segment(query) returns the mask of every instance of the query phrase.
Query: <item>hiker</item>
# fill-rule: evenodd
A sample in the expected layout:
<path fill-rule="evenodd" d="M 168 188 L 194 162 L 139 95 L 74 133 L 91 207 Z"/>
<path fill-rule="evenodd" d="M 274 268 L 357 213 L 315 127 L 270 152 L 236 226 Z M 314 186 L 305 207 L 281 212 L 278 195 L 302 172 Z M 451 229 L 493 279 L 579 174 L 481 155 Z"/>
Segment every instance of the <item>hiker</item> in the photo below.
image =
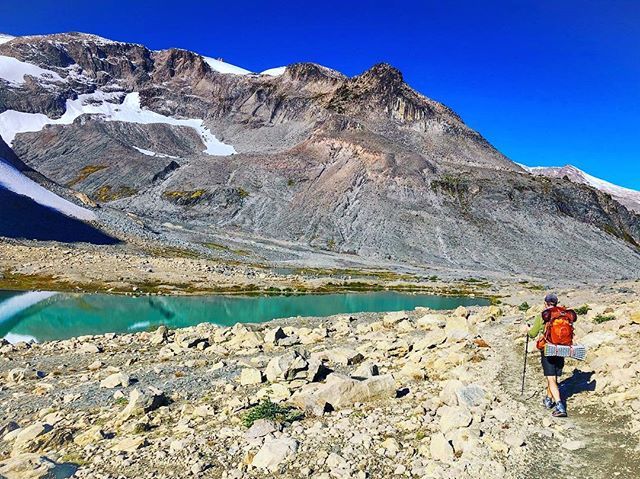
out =
<path fill-rule="evenodd" d="M 542 337 L 538 341 L 537 346 L 541 353 L 541 363 L 544 375 L 547 381 L 546 395 L 543 401 L 545 407 L 552 410 L 552 416 L 557 417 L 567 417 L 566 405 L 562 401 L 558 385 L 558 377 L 562 375 L 564 364 L 564 357 L 545 355 L 544 347 L 548 329 L 551 323 L 555 318 L 557 312 L 562 312 L 567 311 L 563 308 L 558 306 L 558 298 L 556 294 L 550 293 L 544 299 L 545 305 L 545 309 L 535 320 L 533 324 L 527 331 L 528 336 L 533 340 L 542 333 Z M 571 326 L 571 336 L 573 331 Z"/>

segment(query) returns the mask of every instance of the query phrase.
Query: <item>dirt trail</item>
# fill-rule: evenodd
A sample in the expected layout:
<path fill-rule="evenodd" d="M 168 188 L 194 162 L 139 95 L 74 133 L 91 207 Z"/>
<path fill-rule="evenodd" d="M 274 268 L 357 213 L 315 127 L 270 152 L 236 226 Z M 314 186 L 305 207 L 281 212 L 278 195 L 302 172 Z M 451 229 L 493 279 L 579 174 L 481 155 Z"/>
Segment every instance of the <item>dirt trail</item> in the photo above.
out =
<path fill-rule="evenodd" d="M 543 407 L 544 381 L 537 351 L 529 354 L 527 368 L 525 394 L 520 396 L 522 375 L 524 346 L 515 344 L 511 339 L 514 332 L 506 327 L 516 318 L 506 318 L 493 334 L 504 336 L 494 338 L 496 344 L 504 344 L 499 379 L 503 388 L 513 399 L 526 405 L 529 412 L 537 418 L 541 427 L 548 433 L 548 437 L 534 432 L 528 439 L 530 450 L 523 479 L 550 477 L 560 477 L 564 479 L 586 479 L 635 478 L 640 476 L 640 455 L 637 438 L 630 434 L 628 419 L 610 413 L 608 408 L 592 404 L 588 395 L 593 395 L 598 378 L 592 375 L 587 365 L 575 360 L 567 359 L 561 383 L 561 393 L 567 400 L 569 418 L 551 418 L 550 412 Z M 569 441 L 583 441 L 585 447 L 572 451 L 561 446 Z M 547 417 L 551 419 L 551 426 L 543 428 L 543 420 Z M 536 349 L 530 340 L 529 349 Z"/>

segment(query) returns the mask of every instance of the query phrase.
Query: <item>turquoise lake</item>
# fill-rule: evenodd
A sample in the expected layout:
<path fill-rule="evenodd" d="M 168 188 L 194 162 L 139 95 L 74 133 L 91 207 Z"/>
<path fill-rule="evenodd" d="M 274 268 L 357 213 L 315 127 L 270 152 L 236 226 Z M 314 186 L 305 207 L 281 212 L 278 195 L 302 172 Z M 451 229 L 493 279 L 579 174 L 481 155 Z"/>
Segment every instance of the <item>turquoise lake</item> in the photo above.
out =
<path fill-rule="evenodd" d="M 279 318 L 302 316 L 325 316 L 344 313 L 397 311 L 414 309 L 419 306 L 435 309 L 453 309 L 459 306 L 486 305 L 488 301 L 480 298 L 440 296 L 391 292 L 379 292 L 286 296 L 147 296 L 135 297 L 101 294 L 71 294 L 65 293 L 0 291 L 0 338 L 4 337 L 12 342 L 23 340 L 41 341 L 63 339 L 84 335 L 131 332 L 154 329 L 161 325 L 173 328 L 190 326 L 205 322 L 228 326 L 237 323 L 257 323 Z"/>

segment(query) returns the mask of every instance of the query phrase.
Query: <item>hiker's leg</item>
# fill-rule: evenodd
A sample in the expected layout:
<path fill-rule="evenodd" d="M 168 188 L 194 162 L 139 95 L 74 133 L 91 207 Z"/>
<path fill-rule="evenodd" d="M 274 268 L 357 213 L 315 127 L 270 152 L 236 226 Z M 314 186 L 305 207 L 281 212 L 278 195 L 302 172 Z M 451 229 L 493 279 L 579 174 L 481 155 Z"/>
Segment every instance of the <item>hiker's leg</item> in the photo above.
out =
<path fill-rule="evenodd" d="M 558 403 L 561 401 L 560 394 L 558 386 L 557 377 L 555 376 L 547 376 L 546 379 L 547 379 L 548 387 L 548 392 L 555 402 Z"/>

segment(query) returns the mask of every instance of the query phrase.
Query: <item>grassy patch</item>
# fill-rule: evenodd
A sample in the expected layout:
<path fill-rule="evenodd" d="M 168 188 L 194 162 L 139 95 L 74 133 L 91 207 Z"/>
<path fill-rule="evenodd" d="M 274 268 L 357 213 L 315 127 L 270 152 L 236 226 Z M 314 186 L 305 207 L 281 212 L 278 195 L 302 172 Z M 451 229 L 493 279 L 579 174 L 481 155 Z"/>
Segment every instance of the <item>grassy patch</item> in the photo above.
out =
<path fill-rule="evenodd" d="M 164 198 L 176 200 L 178 199 L 189 200 L 196 200 L 202 197 L 206 192 L 206 190 L 200 189 L 196 190 L 182 191 L 178 190 L 170 191 L 165 191 L 163 194 Z"/>
<path fill-rule="evenodd" d="M 586 315 L 591 309 L 591 307 L 587 304 L 584 305 L 574 309 L 575 313 L 579 315 Z"/>
<path fill-rule="evenodd" d="M 79 172 L 77 177 L 66 184 L 67 187 L 72 187 L 86 179 L 86 178 L 92 174 L 107 168 L 107 166 L 101 165 L 89 165 L 82 168 Z"/>
<path fill-rule="evenodd" d="M 203 256 L 198 253 L 185 248 L 173 247 L 154 247 L 146 250 L 148 254 L 155 257 L 174 258 L 184 258 L 199 259 Z"/>
<path fill-rule="evenodd" d="M 453 195 L 455 195 L 464 192 L 466 189 L 466 185 L 460 177 L 448 174 L 446 174 L 441 177 L 432 181 L 430 187 L 435 191 L 441 190 Z"/>
<path fill-rule="evenodd" d="M 58 461 L 60 463 L 64 463 L 73 464 L 79 466 L 85 465 L 90 463 L 90 461 L 75 453 L 68 453 L 63 455 L 62 455 Z"/>
<path fill-rule="evenodd" d="M 94 199 L 100 202 L 107 202 L 135 195 L 137 192 L 137 190 L 131 187 L 125 186 L 120 186 L 117 190 L 113 190 L 110 185 L 103 185 L 94 192 L 93 195 Z"/>
<path fill-rule="evenodd" d="M 518 306 L 519 310 L 524 312 L 528 310 L 530 307 L 528 303 L 526 302 L 524 302 Z"/>
<path fill-rule="evenodd" d="M 611 321 L 616 319 L 614 315 L 600 315 L 600 314 L 595 317 L 593 321 L 597 324 L 600 324 Z"/>
<path fill-rule="evenodd" d="M 529 284 L 525 286 L 528 289 L 534 291 L 543 291 L 547 288 L 544 287 L 546 286 L 533 284 Z"/>
<path fill-rule="evenodd" d="M 203 246 L 215 251 L 224 251 L 240 256 L 251 256 L 252 254 L 251 252 L 246 250 L 240 249 L 233 249 L 221 244 L 215 243 L 203 243 Z"/>
<path fill-rule="evenodd" d="M 304 418 L 304 413 L 290 406 L 284 406 L 274 403 L 268 399 L 265 399 L 258 405 L 247 412 L 242 419 L 243 425 L 249 429 L 257 420 L 264 419 L 272 420 L 278 422 L 293 422 Z"/>

